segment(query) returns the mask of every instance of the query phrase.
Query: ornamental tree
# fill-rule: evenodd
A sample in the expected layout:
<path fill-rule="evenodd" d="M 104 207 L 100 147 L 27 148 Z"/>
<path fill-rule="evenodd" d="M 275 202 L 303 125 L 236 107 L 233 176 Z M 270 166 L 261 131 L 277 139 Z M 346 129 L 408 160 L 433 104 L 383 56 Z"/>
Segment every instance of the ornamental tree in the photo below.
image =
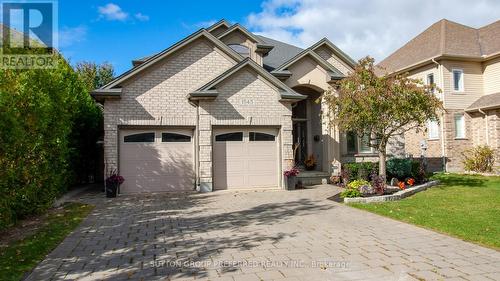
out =
<path fill-rule="evenodd" d="M 369 141 L 368 145 L 378 150 L 379 160 L 379 175 L 386 179 L 386 151 L 389 140 L 410 130 L 424 126 L 428 120 L 438 120 L 438 113 L 442 106 L 441 102 L 434 94 L 439 91 L 434 85 L 425 85 L 421 80 L 409 78 L 407 74 L 395 75 L 377 76 L 375 72 L 374 59 L 367 57 L 360 60 L 353 72 L 337 83 L 323 95 L 323 100 L 329 109 L 328 116 L 331 124 L 337 126 L 341 131 L 354 132 L 361 137 L 368 137 Z"/>

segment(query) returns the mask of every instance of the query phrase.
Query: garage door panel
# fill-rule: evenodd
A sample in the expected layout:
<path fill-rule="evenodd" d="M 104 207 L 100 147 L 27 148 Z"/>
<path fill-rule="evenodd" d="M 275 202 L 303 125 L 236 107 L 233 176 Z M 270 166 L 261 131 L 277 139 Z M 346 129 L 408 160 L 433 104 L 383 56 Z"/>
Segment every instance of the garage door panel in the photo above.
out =
<path fill-rule="evenodd" d="M 233 189 L 263 187 L 278 187 L 278 160 L 277 129 L 264 129 L 260 130 L 253 128 L 251 129 L 224 129 L 214 130 L 213 161 L 214 159 L 214 185 L 215 189 Z M 243 132 L 244 136 L 241 141 L 230 141 L 222 142 L 220 137 L 217 142 L 217 136 L 223 134 L 238 132 Z M 256 134 L 260 131 L 266 132 L 266 136 Z"/>
<path fill-rule="evenodd" d="M 142 132 L 153 132 L 145 130 L 121 130 L 120 143 L 120 173 L 125 179 L 120 191 L 124 193 L 148 192 L 171 191 L 184 191 L 193 190 L 195 177 L 194 170 L 194 143 L 192 140 L 192 130 L 172 130 L 181 136 L 173 134 L 162 137 L 163 133 L 171 130 L 164 130 L 152 130 L 155 134 L 154 142 L 125 142 L 125 136 L 132 135 L 129 139 L 136 140 L 141 138 L 135 137 Z M 168 140 L 176 142 L 166 142 L 161 140 Z"/>

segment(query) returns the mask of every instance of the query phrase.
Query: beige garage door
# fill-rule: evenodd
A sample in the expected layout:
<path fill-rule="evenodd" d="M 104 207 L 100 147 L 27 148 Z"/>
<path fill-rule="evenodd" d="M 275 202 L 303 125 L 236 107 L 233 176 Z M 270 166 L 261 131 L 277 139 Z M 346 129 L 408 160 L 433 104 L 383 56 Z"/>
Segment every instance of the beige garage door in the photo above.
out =
<path fill-rule="evenodd" d="M 277 129 L 218 129 L 214 130 L 213 144 L 214 182 L 214 189 L 264 188 L 269 187 L 278 187 L 279 183 L 278 160 L 278 144 Z"/>
<path fill-rule="evenodd" d="M 120 135 L 120 140 L 119 163 L 120 173 L 126 180 L 121 187 L 121 193 L 151 192 L 166 191 L 186 191 L 194 189 L 194 159 L 193 155 L 194 149 L 193 134 L 193 130 L 187 129 L 177 129 L 173 130 L 121 130 Z"/>

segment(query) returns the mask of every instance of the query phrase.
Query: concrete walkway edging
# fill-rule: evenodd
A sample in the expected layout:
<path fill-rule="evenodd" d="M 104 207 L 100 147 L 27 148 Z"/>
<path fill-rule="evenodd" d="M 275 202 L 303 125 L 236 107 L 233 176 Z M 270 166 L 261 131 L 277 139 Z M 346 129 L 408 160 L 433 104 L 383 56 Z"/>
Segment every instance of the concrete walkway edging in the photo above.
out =
<path fill-rule="evenodd" d="M 392 194 L 379 196 L 368 197 L 364 197 L 344 198 L 344 203 L 373 203 L 400 200 L 404 198 L 408 197 L 414 194 L 427 189 L 428 188 L 439 184 L 439 181 L 435 180 L 426 183 L 402 190 Z"/>

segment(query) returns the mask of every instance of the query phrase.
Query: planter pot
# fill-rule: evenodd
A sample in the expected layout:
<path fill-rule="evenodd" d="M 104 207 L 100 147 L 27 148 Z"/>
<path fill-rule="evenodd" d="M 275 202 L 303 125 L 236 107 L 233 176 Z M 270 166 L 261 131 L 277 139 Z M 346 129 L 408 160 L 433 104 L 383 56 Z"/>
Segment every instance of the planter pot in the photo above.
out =
<path fill-rule="evenodd" d="M 106 197 L 109 198 L 115 198 L 117 195 L 119 188 L 119 184 L 106 184 Z"/>
<path fill-rule="evenodd" d="M 296 183 L 297 181 L 296 176 L 292 176 L 290 177 L 285 177 L 286 181 L 286 189 L 289 190 L 295 190 Z"/>

